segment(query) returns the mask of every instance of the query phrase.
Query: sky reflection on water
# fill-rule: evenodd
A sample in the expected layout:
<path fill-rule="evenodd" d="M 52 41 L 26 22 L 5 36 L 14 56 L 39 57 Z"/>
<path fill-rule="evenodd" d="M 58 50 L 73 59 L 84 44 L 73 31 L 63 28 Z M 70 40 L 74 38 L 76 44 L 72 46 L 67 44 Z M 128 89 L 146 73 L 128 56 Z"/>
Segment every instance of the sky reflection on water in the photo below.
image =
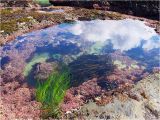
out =
<path fill-rule="evenodd" d="M 9 52 L 13 52 L 17 51 L 24 56 L 29 56 L 32 54 L 37 54 L 49 53 L 52 57 L 54 54 L 58 54 L 72 56 L 79 55 L 79 53 L 96 54 L 103 54 L 110 53 L 116 50 L 123 52 L 128 56 L 135 60 L 142 62 L 144 62 L 145 59 L 148 64 L 153 64 L 157 66 L 159 62 L 160 35 L 157 34 L 153 28 L 146 26 L 144 22 L 137 20 L 126 19 L 124 20 L 104 20 L 82 21 L 77 21 L 74 23 L 64 23 L 44 29 L 39 30 L 28 33 L 18 37 L 13 41 L 1 47 L 2 51 L 2 57 L 6 57 Z M 25 58 L 31 58 L 27 57 Z"/>
<path fill-rule="evenodd" d="M 160 42 L 159 38 L 160 38 L 157 34 L 154 29 L 147 26 L 146 26 L 144 22 L 137 20 L 125 19 L 127 20 L 103 20 L 85 21 L 87 22 L 82 21 L 78 21 L 70 30 L 74 35 L 78 35 L 82 38 L 89 41 L 98 42 L 96 41 L 101 42 L 108 41 L 110 40 L 113 45 L 113 47 L 114 49 L 127 50 L 140 46 L 142 43 L 143 42 L 142 48 L 149 50 L 155 48 L 159 48 L 160 46 Z"/>

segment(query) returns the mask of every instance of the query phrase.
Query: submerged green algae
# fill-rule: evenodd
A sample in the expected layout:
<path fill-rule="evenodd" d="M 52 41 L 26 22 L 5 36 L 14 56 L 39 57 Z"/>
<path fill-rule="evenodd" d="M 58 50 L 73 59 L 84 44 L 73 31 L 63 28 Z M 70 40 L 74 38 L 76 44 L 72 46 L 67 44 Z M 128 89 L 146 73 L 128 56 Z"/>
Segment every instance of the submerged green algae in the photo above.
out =
<path fill-rule="evenodd" d="M 105 45 L 105 43 L 103 42 L 98 42 L 100 41 L 97 42 L 93 45 L 91 47 L 88 52 L 91 54 L 101 54 L 99 53 L 103 50 L 102 49 Z"/>
<path fill-rule="evenodd" d="M 55 118 L 59 118 L 61 113 L 60 106 L 60 104 L 64 99 L 65 94 L 67 89 L 69 88 L 70 84 L 70 75 L 69 71 L 67 67 L 63 67 L 61 72 L 54 72 L 50 75 L 46 81 L 39 81 L 38 79 L 38 82 L 36 90 L 36 100 L 42 103 L 42 112 L 41 117 L 45 119 L 49 118 L 50 117 Z"/>
<path fill-rule="evenodd" d="M 62 56 L 61 54 L 54 54 L 53 53 L 52 58 L 55 59 L 59 60 Z"/>

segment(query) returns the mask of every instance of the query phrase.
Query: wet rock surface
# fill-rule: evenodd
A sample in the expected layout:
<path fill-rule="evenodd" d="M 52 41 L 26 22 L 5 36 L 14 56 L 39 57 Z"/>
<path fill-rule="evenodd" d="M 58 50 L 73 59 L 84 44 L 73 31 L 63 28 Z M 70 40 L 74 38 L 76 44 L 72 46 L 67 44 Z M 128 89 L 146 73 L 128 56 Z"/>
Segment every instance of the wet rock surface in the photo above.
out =
<path fill-rule="evenodd" d="M 159 76 L 160 78 L 159 73 L 153 73 L 153 74 L 146 77 L 135 85 L 134 84 L 133 88 L 125 92 L 121 93 L 117 91 L 112 97 L 113 98 L 107 97 L 106 98 L 103 94 L 101 97 L 98 97 L 95 99 L 96 103 L 91 101 L 83 106 L 80 110 L 78 113 L 78 111 L 72 114 L 76 115 L 76 117 L 86 119 L 102 119 L 121 120 L 128 120 L 132 119 L 139 120 L 137 119 L 148 120 L 159 120 L 160 116 L 160 111 L 158 106 L 160 105 L 159 102 L 159 94 L 160 96 L 159 87 L 160 81 Z M 102 103 L 104 100 L 107 101 L 105 104 L 99 104 L 100 101 Z M 68 117 L 69 117 L 73 116 L 69 114 Z"/>
<path fill-rule="evenodd" d="M 78 109 L 81 105 L 84 105 L 87 101 L 91 100 L 91 99 L 96 101 L 99 105 L 103 105 L 109 102 L 108 99 L 111 100 L 113 95 L 126 92 L 132 88 L 134 84 L 145 76 L 149 75 L 139 68 L 139 70 L 135 69 L 128 70 L 130 69 L 124 70 L 118 69 L 114 69 L 112 73 L 108 75 L 104 75 L 103 77 L 95 78 L 88 80 L 77 87 L 73 87 L 69 89 L 67 93 L 72 94 L 73 100 L 72 98 L 72 103 L 66 102 L 62 105 L 62 109 L 65 111 L 69 111 L 73 109 Z M 76 104 L 77 106 L 77 108 L 74 106 L 72 109 L 72 104 Z M 77 101 L 78 98 L 81 101 L 80 105 Z M 99 96 L 101 96 L 99 100 L 95 98 Z M 76 99 L 74 102 L 74 98 Z M 70 107 L 68 107 L 69 105 L 70 103 Z M 66 99 L 68 99 L 67 97 Z M 66 110 L 66 106 L 67 108 Z"/>

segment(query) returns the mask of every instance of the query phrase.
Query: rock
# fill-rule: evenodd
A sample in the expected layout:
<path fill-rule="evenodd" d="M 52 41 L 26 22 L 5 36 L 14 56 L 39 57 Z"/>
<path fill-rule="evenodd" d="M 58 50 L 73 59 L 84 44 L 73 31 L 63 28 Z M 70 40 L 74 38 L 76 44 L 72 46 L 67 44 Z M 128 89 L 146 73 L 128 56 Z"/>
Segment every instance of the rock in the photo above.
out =
<path fill-rule="evenodd" d="M 1 90 L 3 91 L 1 91 L 2 95 L 9 94 L 13 94 L 16 89 L 20 87 L 20 86 L 19 82 L 13 81 L 14 82 L 9 82 L 5 84 L 4 85 Z"/>
<path fill-rule="evenodd" d="M 99 107 L 99 103 L 103 97 L 107 100 L 108 99 L 103 96 L 102 98 L 96 99 L 96 103 L 98 102 L 98 105 L 93 102 L 92 101 L 86 104 L 81 108 L 80 112 L 85 114 L 83 114 L 81 117 L 84 119 L 98 119 L 103 118 L 106 116 L 110 116 L 110 119 L 115 120 L 159 120 L 160 118 L 160 101 L 159 103 L 160 97 L 160 86 L 159 88 L 160 82 L 160 76 L 158 73 L 154 73 L 152 74 L 151 74 L 140 81 L 130 90 L 126 91 L 126 93 L 125 93 L 114 95 L 112 99 L 110 100 L 113 102 L 105 102 L 107 103 L 100 106 Z M 84 112 L 86 109 L 90 114 L 88 115 L 84 113 Z M 96 117 L 95 115 L 93 110 L 96 110 Z"/>
<path fill-rule="evenodd" d="M 104 79 L 103 80 L 99 80 L 97 83 L 101 88 L 106 90 L 109 91 L 114 89 L 118 87 L 117 83 L 115 81 L 111 82 Z"/>
<path fill-rule="evenodd" d="M 40 104 L 38 102 L 31 100 L 33 99 L 32 97 L 32 93 L 29 88 L 24 88 L 20 87 L 15 90 L 13 88 L 11 95 L 10 92 L 7 92 L 7 94 L 2 94 L 1 99 L 1 109 L 2 107 L 1 111 L 2 115 L 1 116 L 1 120 L 14 119 L 36 119 L 38 120 L 40 115 Z"/>
<path fill-rule="evenodd" d="M 160 73 L 160 67 L 154 67 L 153 69 L 153 73 Z"/>
<path fill-rule="evenodd" d="M 117 68 L 116 68 L 109 74 L 102 74 L 100 76 L 93 76 L 94 78 L 89 79 L 85 79 L 85 82 L 83 79 L 79 79 L 79 80 L 83 80 L 83 84 L 82 82 L 79 86 L 70 88 L 68 92 L 74 96 L 71 98 L 75 99 L 73 98 L 77 96 L 80 96 L 79 100 L 83 103 L 78 106 L 75 101 L 70 102 L 73 104 L 76 104 L 78 108 L 85 103 L 90 100 L 94 100 L 100 105 L 105 105 L 103 104 L 110 102 L 112 99 L 110 97 L 117 94 L 127 92 L 133 87 L 133 84 L 140 80 L 142 78 L 143 74 L 145 74 L 142 69 L 131 69 L 127 68 L 122 70 Z M 106 58 L 104 56 L 103 59 L 96 59 L 99 57 L 95 56 L 90 56 L 95 58 L 90 60 L 90 57 L 86 57 L 86 56 L 83 58 L 88 58 L 83 61 L 80 60 L 82 60 L 84 60 L 79 58 L 76 63 L 71 63 L 70 66 L 74 71 L 76 75 L 77 73 L 81 75 L 80 78 L 84 77 L 84 75 L 89 75 L 88 72 L 89 71 L 90 72 L 94 71 L 92 74 L 94 73 L 94 72 L 97 73 L 99 72 L 95 72 L 98 68 L 99 64 L 97 63 L 102 63 L 99 65 L 103 65 L 102 69 L 103 69 L 104 65 L 102 60 Z M 147 98 L 147 96 L 141 89 L 141 94 L 135 92 L 130 92 L 130 97 L 135 100 L 139 101 L 144 98 L 143 97 Z M 96 69 L 94 69 L 91 67 L 93 62 L 93 67 L 95 62 Z M 100 96 L 100 98 L 101 99 L 97 100 L 94 98 L 98 96 Z M 68 110 L 72 110 L 72 107 L 68 107 Z M 82 61 L 80 62 L 83 63 L 82 65 L 77 63 L 81 63 L 78 61 Z M 64 104 L 67 104 L 65 101 L 63 106 L 67 106 Z M 122 58 L 122 61 L 124 61 L 124 58 Z M 86 64 L 86 69 L 84 69 L 84 68 Z M 104 71 L 103 70 L 100 72 L 102 73 Z M 69 100 L 68 98 L 68 103 L 70 103 Z M 75 105 L 73 108 L 75 109 Z M 82 72 L 83 74 L 79 73 Z M 81 68 L 82 66 L 83 68 L 83 69 Z"/>
<path fill-rule="evenodd" d="M 37 64 L 34 72 L 35 76 L 34 78 L 38 80 L 46 80 L 52 72 L 56 72 L 58 69 L 58 64 L 56 63 L 50 63 L 42 62 L 44 63 L 39 63 Z"/>
<path fill-rule="evenodd" d="M 22 72 L 22 70 L 21 69 L 17 69 L 17 68 L 11 66 L 7 66 L 3 72 L 2 76 L 3 80 L 3 82 L 10 82 L 16 80 L 16 77 L 20 76 Z M 24 79 L 21 79 L 22 82 Z M 17 81 L 18 81 L 18 80 L 17 79 Z"/>
<path fill-rule="evenodd" d="M 32 46 L 30 49 L 25 48 L 27 49 L 24 50 L 20 48 L 23 46 L 19 46 L 19 49 L 21 49 L 21 52 L 18 51 L 12 48 L 10 49 L 12 50 L 6 51 L 7 52 L 3 54 L 4 56 L 3 58 L 2 56 L 2 60 L 4 58 L 6 61 L 6 57 L 8 61 L 9 59 L 9 62 L 4 63 L 2 69 L 2 73 L 1 77 L 3 78 L 3 82 L 19 81 L 20 82 L 24 81 L 23 71 L 25 67 L 26 63 L 25 61 L 31 53 L 32 52 L 31 48 L 32 50 Z"/>
<path fill-rule="evenodd" d="M 29 0 L 23 0 L 23 2 L 21 1 L 5 0 L 1 0 L 2 7 L 32 7 L 30 8 L 34 7 L 38 7 L 39 5 L 34 2 L 35 1 Z"/>
<path fill-rule="evenodd" d="M 74 96 L 74 95 L 69 92 L 71 91 L 68 91 L 65 96 L 64 101 L 64 102 L 61 106 L 63 112 L 69 112 L 69 111 L 74 109 L 78 109 L 83 103 L 80 97 L 81 96 Z"/>
<path fill-rule="evenodd" d="M 153 19 L 157 19 L 157 21 L 159 17 L 158 14 L 158 1 L 77 1 L 67 1 L 63 0 L 59 1 L 55 0 L 50 0 L 51 3 L 56 6 L 64 6 L 81 7 L 91 9 L 95 8 L 96 9 L 107 10 L 119 12 L 127 14 L 131 14 L 132 15 L 145 17 Z"/>

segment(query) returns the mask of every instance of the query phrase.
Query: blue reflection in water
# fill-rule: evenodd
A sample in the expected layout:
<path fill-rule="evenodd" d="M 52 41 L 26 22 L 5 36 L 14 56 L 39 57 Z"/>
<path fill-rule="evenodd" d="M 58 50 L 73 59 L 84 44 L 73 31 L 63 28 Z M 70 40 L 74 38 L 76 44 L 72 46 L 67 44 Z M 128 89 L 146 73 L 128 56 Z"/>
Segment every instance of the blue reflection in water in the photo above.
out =
<path fill-rule="evenodd" d="M 136 60 L 142 64 L 147 64 L 149 67 L 158 66 L 159 59 L 159 55 L 160 41 L 160 37 L 154 30 L 154 29 L 147 26 L 142 21 L 126 19 L 127 20 L 104 20 L 82 21 L 78 21 L 74 23 L 65 23 L 48 28 L 28 33 L 23 35 L 16 38 L 16 40 L 9 43 L 2 47 L 2 52 L 3 50 L 2 57 L 6 57 L 9 51 L 13 52 L 17 51 L 21 54 L 25 53 L 25 56 L 29 48 L 32 55 L 37 53 L 39 54 L 44 53 L 48 53 L 52 56 L 54 54 L 59 54 L 71 56 L 72 55 L 78 55 L 82 53 L 89 54 L 102 54 L 111 53 L 117 50 L 123 52 L 128 56 L 135 60 Z M 31 55 L 30 59 L 33 57 Z"/>

